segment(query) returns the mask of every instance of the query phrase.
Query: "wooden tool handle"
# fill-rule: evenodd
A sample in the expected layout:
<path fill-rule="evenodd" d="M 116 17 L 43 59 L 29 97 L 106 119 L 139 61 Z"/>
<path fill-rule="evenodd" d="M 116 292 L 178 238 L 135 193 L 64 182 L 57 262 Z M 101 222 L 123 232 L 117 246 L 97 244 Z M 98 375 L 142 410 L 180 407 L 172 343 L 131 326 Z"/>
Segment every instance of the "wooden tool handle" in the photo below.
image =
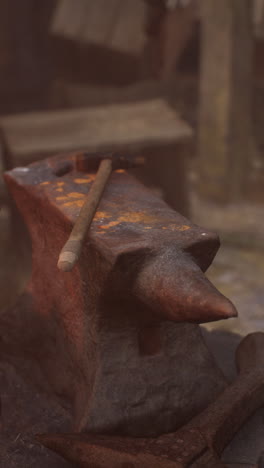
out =
<path fill-rule="evenodd" d="M 112 171 L 112 162 L 110 159 L 106 159 L 101 162 L 94 182 L 81 209 L 72 231 L 68 240 L 61 251 L 58 262 L 58 268 L 65 272 L 71 271 L 78 260 L 87 231 L 91 224 L 96 211 L 103 194 L 106 185 Z"/>

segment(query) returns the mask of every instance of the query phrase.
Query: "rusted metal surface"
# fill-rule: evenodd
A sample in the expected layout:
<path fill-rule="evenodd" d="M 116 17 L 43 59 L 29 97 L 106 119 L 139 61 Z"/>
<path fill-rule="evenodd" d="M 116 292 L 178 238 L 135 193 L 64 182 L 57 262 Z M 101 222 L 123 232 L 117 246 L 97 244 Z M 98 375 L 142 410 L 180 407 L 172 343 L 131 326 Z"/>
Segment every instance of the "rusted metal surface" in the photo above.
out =
<path fill-rule="evenodd" d="M 113 154 L 112 155 L 104 158 L 100 155 L 85 155 L 77 157 L 77 161 L 76 168 L 80 170 L 86 170 L 91 171 L 92 167 L 98 167 L 95 179 L 85 199 L 69 238 L 61 251 L 58 262 L 58 268 L 63 271 L 71 271 L 79 258 L 84 241 L 92 222 L 110 176 L 113 170 L 140 166 L 145 158 L 128 158 Z"/>
<path fill-rule="evenodd" d="M 121 296 L 123 292 L 133 294 L 146 304 L 152 306 L 158 317 L 179 322 L 190 322 L 199 323 L 223 319 L 236 316 L 236 310 L 229 300 L 219 293 L 203 274 L 210 265 L 219 247 L 219 240 L 217 235 L 195 225 L 174 211 L 122 170 L 117 170 L 113 175 L 99 209 L 95 217 L 87 247 L 94 244 L 98 253 L 111 264 L 111 276 L 118 276 L 117 298 Z M 64 163 L 68 171 L 70 160 L 75 160 L 75 154 L 67 158 L 51 158 L 42 162 L 33 164 L 24 169 L 16 169 L 6 175 L 6 179 L 16 202 L 24 216 L 32 235 L 33 243 L 41 243 L 41 239 L 46 238 L 46 242 L 52 243 L 54 252 L 75 221 L 84 202 L 85 197 L 95 178 L 95 173 L 82 174 L 72 171 L 60 177 L 55 175 Z M 51 233 L 37 230 L 34 221 L 40 222 L 34 218 L 36 206 L 42 211 L 42 223 L 50 229 Z M 48 260 L 52 267 L 56 262 L 56 256 Z M 59 225 L 64 222 L 64 233 Z M 38 255 L 43 254 L 39 245 Z M 87 256 L 87 250 L 84 254 L 84 262 Z"/>
<path fill-rule="evenodd" d="M 210 468 L 224 466 L 218 457 L 242 424 L 260 407 L 264 404 L 264 333 L 253 333 L 242 340 L 237 350 L 236 357 L 237 365 L 240 374 L 216 401 L 184 427 L 175 433 L 163 435 L 155 439 L 138 439 L 113 438 L 106 436 L 93 436 L 86 434 L 77 434 L 41 435 L 36 438 L 44 445 L 62 455 L 67 459 L 84 468 L 94 466 L 98 468 L 116 468 L 126 466 L 145 468 L 156 467 L 165 468 L 206 467 Z"/>
<path fill-rule="evenodd" d="M 26 168 L 18 168 L 6 174 L 6 181 L 29 230 L 32 241 L 32 278 L 25 294 L 13 309 L 1 314 L 1 332 L 0 351 L 5 354 L 7 349 L 27 356 L 32 368 L 39 368 L 45 378 L 45 387 L 50 393 L 70 402 L 73 409 L 74 428 L 79 430 L 86 427 L 103 430 L 125 432 L 130 429 L 130 435 L 147 435 L 172 430 L 184 423 L 216 397 L 225 385 L 223 376 L 212 360 L 200 334 L 199 327 L 194 324 L 237 316 L 234 306 L 214 288 L 203 273 L 211 263 L 219 246 L 218 236 L 195 225 L 174 211 L 123 170 L 117 170 L 111 176 L 86 240 L 79 263 L 70 273 L 60 272 L 57 267 L 58 255 L 70 232 L 95 177 L 95 173 L 84 174 L 73 169 L 76 154 L 48 159 L 31 165 Z M 154 413 L 156 424 L 147 423 Z M 172 420 L 171 414 L 177 414 L 176 421 Z"/>

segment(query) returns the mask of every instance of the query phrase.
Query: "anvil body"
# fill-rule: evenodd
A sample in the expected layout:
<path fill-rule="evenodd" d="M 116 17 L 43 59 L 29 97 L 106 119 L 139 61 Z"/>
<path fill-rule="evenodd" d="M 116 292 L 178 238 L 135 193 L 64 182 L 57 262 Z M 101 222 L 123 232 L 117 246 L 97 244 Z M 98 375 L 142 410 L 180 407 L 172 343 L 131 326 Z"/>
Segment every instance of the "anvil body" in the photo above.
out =
<path fill-rule="evenodd" d="M 33 362 L 42 375 L 47 389 L 62 400 L 71 401 L 75 429 L 145 436 L 158 434 L 174 430 L 200 411 L 222 391 L 226 382 L 203 341 L 198 323 L 236 316 L 233 305 L 215 289 L 203 274 L 211 263 L 219 246 L 217 235 L 195 225 L 174 211 L 126 172 L 117 170 L 112 175 L 85 243 L 79 262 L 70 274 L 57 270 L 58 255 L 72 228 L 95 174 L 78 172 L 73 168 L 74 155 L 56 157 L 32 164 L 25 168 L 17 168 L 6 174 L 7 184 L 29 231 L 32 243 L 32 275 L 27 290 L 14 308 L 1 316 L 1 329 L 9 329 L 9 333 L 0 346 L 3 352 L 7 352 L 13 340 L 13 349 Z"/>

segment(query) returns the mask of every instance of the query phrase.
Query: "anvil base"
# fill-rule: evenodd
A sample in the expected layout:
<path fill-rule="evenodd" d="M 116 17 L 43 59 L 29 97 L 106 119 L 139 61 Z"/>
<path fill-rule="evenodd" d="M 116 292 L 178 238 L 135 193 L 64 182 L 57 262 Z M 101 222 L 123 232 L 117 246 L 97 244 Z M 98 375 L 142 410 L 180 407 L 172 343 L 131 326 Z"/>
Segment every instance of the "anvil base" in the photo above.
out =
<path fill-rule="evenodd" d="M 76 391 L 75 398 L 86 402 L 89 398 L 89 416 L 85 428 L 88 432 L 113 433 L 135 436 L 153 436 L 172 431 L 183 425 L 215 399 L 225 386 L 225 380 L 203 340 L 199 326 L 194 324 L 175 324 L 171 322 L 164 322 L 159 326 L 158 340 L 162 341 L 161 351 L 151 355 L 144 354 L 144 347 L 149 333 L 153 344 L 154 328 L 139 328 L 133 321 L 123 320 L 118 327 L 109 320 L 101 330 L 97 337 L 97 359 L 99 363 L 92 394 L 87 384 L 87 395 L 82 398 L 81 391 Z M 78 406 L 72 394 L 72 388 L 86 390 L 78 381 L 79 369 L 71 364 L 66 356 L 67 343 L 63 338 L 57 323 L 46 319 L 32 308 L 32 296 L 28 293 L 21 297 L 16 306 L 1 314 L 0 322 L 1 334 L 0 352 L 3 357 L 17 367 L 20 373 L 25 373 L 37 387 L 55 397 L 59 397 L 60 403 L 64 405 L 68 396 L 73 406 Z"/>

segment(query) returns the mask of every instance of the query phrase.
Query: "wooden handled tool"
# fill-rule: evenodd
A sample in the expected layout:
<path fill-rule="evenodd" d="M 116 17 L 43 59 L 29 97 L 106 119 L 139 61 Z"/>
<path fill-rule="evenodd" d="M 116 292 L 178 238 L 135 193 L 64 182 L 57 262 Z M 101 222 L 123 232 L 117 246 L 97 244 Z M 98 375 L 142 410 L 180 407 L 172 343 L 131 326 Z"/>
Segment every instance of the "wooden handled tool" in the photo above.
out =
<path fill-rule="evenodd" d="M 177 432 L 163 435 L 155 439 L 132 438 L 104 436 L 85 434 L 65 434 L 43 435 L 37 436 L 37 440 L 47 447 L 57 452 L 67 459 L 81 467 L 114 468 L 120 468 L 126 466 L 141 468 L 184 468 L 188 467 L 199 468 L 225 467 L 218 457 L 244 422 L 260 407 L 264 405 L 264 333 L 253 333 L 242 340 L 237 350 L 236 359 L 239 375 L 232 384 L 228 386 L 215 402 L 209 405 L 207 409 Z"/>
<path fill-rule="evenodd" d="M 141 157 L 131 158 L 122 157 L 117 155 L 110 155 L 103 159 L 98 155 L 85 155 L 80 155 L 77 159 L 76 164 L 77 169 L 84 171 L 93 170 L 99 163 L 99 166 L 96 177 L 81 209 L 69 238 L 60 253 L 58 263 L 58 268 L 65 272 L 71 271 L 79 258 L 86 235 L 90 227 L 108 181 L 113 170 L 118 169 L 128 169 L 133 167 L 137 167 L 144 164 L 144 158 Z"/>

